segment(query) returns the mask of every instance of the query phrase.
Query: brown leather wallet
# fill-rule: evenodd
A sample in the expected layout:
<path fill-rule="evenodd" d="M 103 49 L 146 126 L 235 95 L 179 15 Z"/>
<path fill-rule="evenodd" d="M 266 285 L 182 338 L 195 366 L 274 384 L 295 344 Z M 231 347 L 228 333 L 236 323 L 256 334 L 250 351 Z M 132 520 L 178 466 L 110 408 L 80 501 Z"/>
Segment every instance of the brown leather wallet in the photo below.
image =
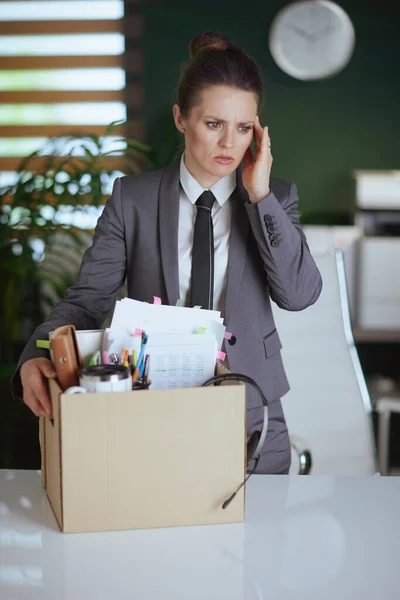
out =
<path fill-rule="evenodd" d="M 79 385 L 79 370 L 83 365 L 82 359 L 77 341 L 75 325 L 64 325 L 50 333 L 50 339 L 53 362 L 57 375 L 57 381 L 62 391 L 65 391 L 68 387 Z"/>

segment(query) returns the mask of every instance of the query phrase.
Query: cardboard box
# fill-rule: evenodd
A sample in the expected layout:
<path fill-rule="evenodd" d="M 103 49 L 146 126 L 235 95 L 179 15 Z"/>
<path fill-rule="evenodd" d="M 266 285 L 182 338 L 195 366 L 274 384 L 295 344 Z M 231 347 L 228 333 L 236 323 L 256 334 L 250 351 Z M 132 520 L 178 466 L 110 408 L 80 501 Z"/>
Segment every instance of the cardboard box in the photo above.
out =
<path fill-rule="evenodd" d="M 53 408 L 53 420 L 40 418 L 40 437 L 42 456 L 42 482 L 60 528 L 63 532 L 85 532 L 238 522 L 244 521 L 244 491 L 243 487 L 226 510 L 221 505 L 244 480 L 246 466 L 245 385 L 229 382 L 216 387 L 108 393 L 63 394 L 55 381 L 50 379 L 49 384 Z M 225 369 L 219 364 L 217 372 Z"/>

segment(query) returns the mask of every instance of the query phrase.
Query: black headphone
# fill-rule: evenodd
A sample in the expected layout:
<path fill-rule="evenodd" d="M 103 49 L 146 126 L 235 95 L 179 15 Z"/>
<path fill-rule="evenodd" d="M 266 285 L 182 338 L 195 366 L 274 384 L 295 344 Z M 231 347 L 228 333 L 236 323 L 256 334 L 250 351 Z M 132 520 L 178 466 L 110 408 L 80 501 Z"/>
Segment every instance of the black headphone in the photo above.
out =
<path fill-rule="evenodd" d="M 258 392 L 263 406 L 263 425 L 261 431 L 257 430 L 253 432 L 247 441 L 247 466 L 248 468 L 250 463 L 253 459 L 255 463 L 250 473 L 235 492 L 223 503 L 222 508 L 227 508 L 231 501 L 250 476 L 253 474 L 257 467 L 260 457 L 260 453 L 266 438 L 268 426 L 268 402 L 264 394 L 258 384 L 253 379 L 246 375 L 237 373 L 228 373 L 212 377 L 202 384 L 202 387 L 208 386 L 213 384 L 218 385 L 224 381 L 241 381 L 250 385 Z"/>

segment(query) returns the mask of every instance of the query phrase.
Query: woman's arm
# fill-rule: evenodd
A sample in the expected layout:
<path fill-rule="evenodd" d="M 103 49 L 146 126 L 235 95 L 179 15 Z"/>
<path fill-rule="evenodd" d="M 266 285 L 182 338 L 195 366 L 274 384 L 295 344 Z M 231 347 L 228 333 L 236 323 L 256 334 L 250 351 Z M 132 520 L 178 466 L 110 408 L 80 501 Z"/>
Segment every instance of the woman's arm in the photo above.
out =
<path fill-rule="evenodd" d="M 244 168 L 242 172 L 242 182 L 248 194 L 249 201 L 246 207 L 252 229 L 264 264 L 271 297 L 281 308 L 292 311 L 301 310 L 314 303 L 319 297 L 322 287 L 322 279 L 309 250 L 306 239 L 301 227 L 296 186 L 277 179 L 271 180 L 270 176 L 273 159 L 271 151 L 271 141 L 267 127 L 262 128 L 257 116 L 254 125 L 254 136 L 256 151 L 254 158 L 250 147 L 248 147 L 244 156 Z"/>
<path fill-rule="evenodd" d="M 246 202 L 246 207 L 253 233 L 257 242 L 258 248 L 264 264 L 271 297 L 278 306 L 284 309 L 292 311 L 301 310 L 313 304 L 319 297 L 322 287 L 322 281 L 321 276 L 309 250 L 300 222 L 300 213 L 298 209 L 298 197 L 295 183 L 289 184 L 281 180 L 271 179 L 271 191 L 265 199 L 253 204 Z"/>

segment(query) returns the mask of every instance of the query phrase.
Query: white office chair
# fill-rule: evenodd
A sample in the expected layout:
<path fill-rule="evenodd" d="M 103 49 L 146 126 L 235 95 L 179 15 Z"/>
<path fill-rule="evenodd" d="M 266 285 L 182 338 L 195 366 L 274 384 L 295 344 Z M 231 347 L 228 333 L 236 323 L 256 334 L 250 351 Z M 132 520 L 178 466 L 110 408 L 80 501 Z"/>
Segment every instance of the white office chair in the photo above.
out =
<path fill-rule="evenodd" d="M 292 390 L 281 399 L 293 447 L 296 451 L 292 461 L 291 473 L 299 472 L 299 461 L 295 455 L 300 455 L 300 465 L 304 473 L 304 461 L 312 461 L 311 474 L 348 475 L 372 475 L 377 472 L 371 417 L 371 403 L 352 335 L 348 307 L 343 256 L 341 251 L 333 249 L 327 253 L 313 255 L 323 279 L 323 289 L 320 297 L 314 305 L 300 312 L 285 311 L 273 306 L 277 329 L 283 345 L 282 356 Z M 306 449 L 312 456 L 303 455 Z"/>

